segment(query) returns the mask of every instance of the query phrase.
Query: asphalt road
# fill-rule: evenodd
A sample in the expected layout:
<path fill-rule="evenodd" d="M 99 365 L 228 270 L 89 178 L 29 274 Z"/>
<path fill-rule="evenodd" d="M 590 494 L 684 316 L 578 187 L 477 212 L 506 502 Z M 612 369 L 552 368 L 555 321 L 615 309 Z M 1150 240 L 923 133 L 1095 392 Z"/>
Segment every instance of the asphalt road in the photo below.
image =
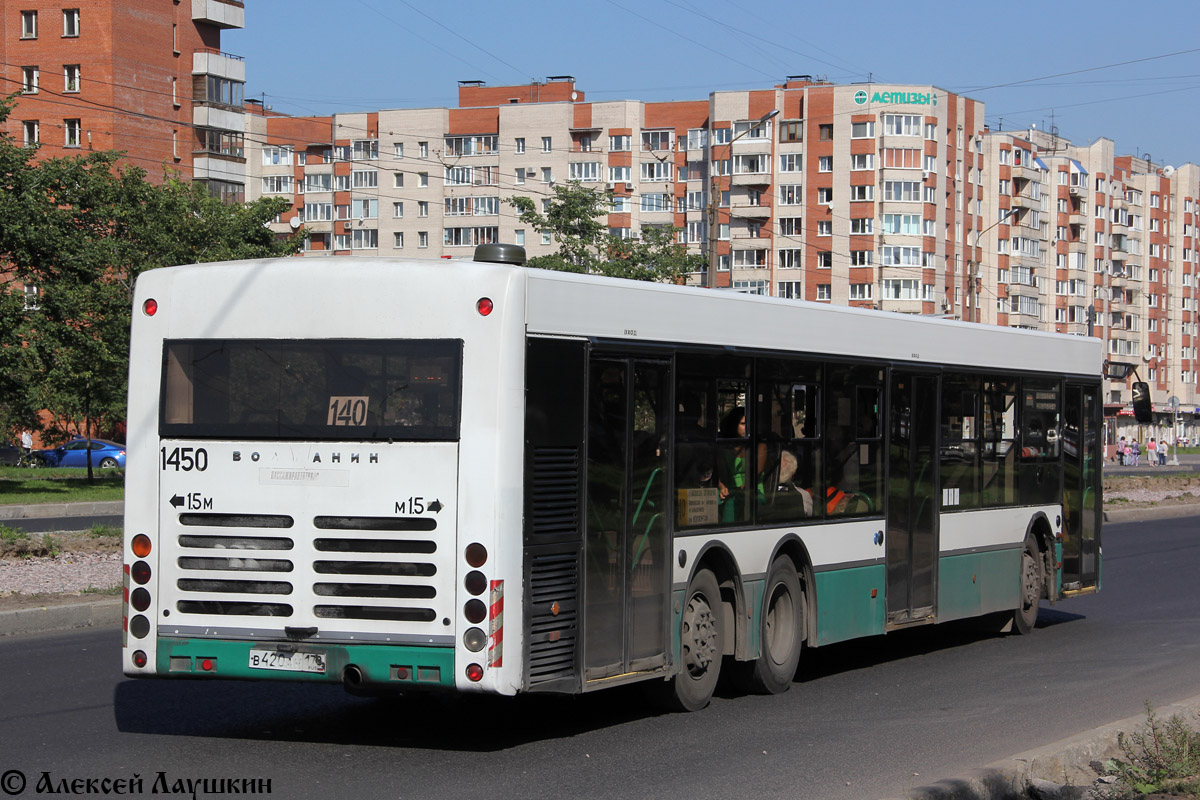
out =
<path fill-rule="evenodd" d="M 860 800 L 889 796 L 1138 712 L 1146 700 L 1162 705 L 1200 694 L 1200 544 L 1196 517 L 1105 527 L 1104 592 L 1043 609 L 1032 637 L 996 637 L 962 625 L 929 628 L 809 652 L 801 666 L 801 681 L 779 697 L 720 696 L 700 714 L 660 714 L 646 708 L 634 689 L 575 698 L 375 700 L 348 697 L 339 689 L 267 683 L 126 680 L 118 673 L 118 632 L 91 632 L 0 641 L 0 773 L 18 769 L 26 776 L 28 797 L 44 771 L 54 780 L 141 777 L 146 795 L 161 771 L 172 786 L 176 779 L 267 778 L 279 797 L 686 798 L 774 797 Z"/>

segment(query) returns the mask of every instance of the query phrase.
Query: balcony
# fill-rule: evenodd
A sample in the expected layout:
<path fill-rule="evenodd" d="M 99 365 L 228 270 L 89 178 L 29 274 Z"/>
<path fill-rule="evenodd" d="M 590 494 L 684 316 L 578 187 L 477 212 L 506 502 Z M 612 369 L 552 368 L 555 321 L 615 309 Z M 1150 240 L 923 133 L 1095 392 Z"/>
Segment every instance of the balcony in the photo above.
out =
<path fill-rule="evenodd" d="M 216 180 L 239 184 L 244 184 L 246 180 L 246 167 L 244 159 L 233 159 L 202 155 L 198 155 L 193 158 L 193 180 Z"/>
<path fill-rule="evenodd" d="M 192 0 L 192 21 L 207 23 L 223 29 L 244 28 L 244 4 L 238 0 Z"/>
<path fill-rule="evenodd" d="M 730 215 L 735 218 L 762 219 L 771 217 L 772 207 L 768 205 L 744 205 L 732 205 L 730 208 Z"/>
<path fill-rule="evenodd" d="M 193 60 L 192 75 L 212 75 L 232 81 L 240 82 L 244 84 L 246 75 L 245 62 L 242 57 L 213 49 L 193 50 Z"/>
<path fill-rule="evenodd" d="M 240 110 L 233 110 L 212 106 L 204 106 L 196 105 L 193 110 L 193 125 L 199 128 L 209 128 L 228 131 L 244 132 L 245 127 L 245 114 Z"/>
<path fill-rule="evenodd" d="M 766 171 L 758 173 L 735 173 L 732 177 L 732 185 L 737 186 L 751 186 L 766 185 L 771 183 L 772 177 L 771 172 Z"/>

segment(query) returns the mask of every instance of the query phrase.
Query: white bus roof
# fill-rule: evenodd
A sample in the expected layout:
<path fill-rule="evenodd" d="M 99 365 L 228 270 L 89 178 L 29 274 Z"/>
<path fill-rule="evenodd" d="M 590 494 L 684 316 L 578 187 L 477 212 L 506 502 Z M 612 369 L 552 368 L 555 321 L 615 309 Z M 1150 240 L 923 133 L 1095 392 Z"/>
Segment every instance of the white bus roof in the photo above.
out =
<path fill-rule="evenodd" d="M 1100 375 L 1105 357 L 1102 342 L 1096 339 L 714 290 L 589 276 L 457 259 L 428 260 L 391 258 L 307 257 L 212 263 L 150 270 L 138 278 L 137 305 L 150 295 L 173 299 L 171 337 L 261 336 L 267 338 L 386 336 L 398 319 L 422 328 L 427 336 L 446 335 L 456 313 L 466 313 L 480 292 L 525 296 L 525 331 L 536 334 L 757 349 L 988 369 Z"/>

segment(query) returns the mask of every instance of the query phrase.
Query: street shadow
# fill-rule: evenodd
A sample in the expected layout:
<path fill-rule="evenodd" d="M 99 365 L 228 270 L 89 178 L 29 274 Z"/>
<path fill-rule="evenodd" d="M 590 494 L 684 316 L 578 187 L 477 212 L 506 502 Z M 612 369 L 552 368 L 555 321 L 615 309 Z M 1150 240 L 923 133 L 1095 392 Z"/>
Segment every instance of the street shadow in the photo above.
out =
<path fill-rule="evenodd" d="M 121 732 L 174 736 L 376 746 L 439 751 L 496 752 L 538 741 L 565 738 L 658 715 L 637 686 L 620 687 L 582 696 L 525 695 L 512 698 L 487 695 L 417 694 L 378 698 L 353 697 L 338 686 L 266 682 L 177 679 L 157 681 L 125 680 L 114 691 L 114 717 Z M 462 720 L 496 720 L 494 725 L 464 725 Z"/>

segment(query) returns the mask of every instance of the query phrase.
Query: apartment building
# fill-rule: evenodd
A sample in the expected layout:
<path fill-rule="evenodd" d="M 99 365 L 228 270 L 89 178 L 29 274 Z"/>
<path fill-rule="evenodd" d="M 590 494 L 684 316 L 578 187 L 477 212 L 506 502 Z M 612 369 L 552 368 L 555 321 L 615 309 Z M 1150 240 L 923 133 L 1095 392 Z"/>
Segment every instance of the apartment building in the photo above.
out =
<path fill-rule="evenodd" d="M 983 105 L 932 86 L 836 86 L 800 76 L 768 90 L 712 93 L 707 100 L 654 103 L 631 101 L 589 102 L 568 75 L 525 86 L 488 87 L 474 81 L 460 83 L 460 108 L 386 110 L 329 117 L 329 139 L 302 142 L 283 119 L 251 118 L 265 145 L 251 144 L 251 194 L 293 194 L 294 218 L 280 219 L 280 232 L 304 223 L 312 234 L 309 250 L 401 255 L 456 255 L 489 240 L 522 243 L 531 256 L 554 252 L 554 242 L 523 225 L 508 199 L 520 194 L 546 204 L 558 183 L 570 180 L 613 192 L 609 231 L 621 237 L 636 237 L 645 226 L 674 226 L 683 245 L 708 259 L 709 271 L 691 276 L 692 282 L 770 295 L 922 313 L 961 314 L 972 297 L 964 267 L 979 260 L 974 235 L 980 229 L 983 188 Z M 301 159 L 305 170 L 290 183 L 279 175 Z"/>
<path fill-rule="evenodd" d="M 146 169 L 151 179 L 159 180 L 165 167 L 208 185 L 214 193 L 231 201 L 244 200 L 246 175 L 244 151 L 244 60 L 221 51 L 221 31 L 245 26 L 242 0 L 120 0 L 64 0 L 55 4 L 41 0 L 6 3 L 0 17 L 0 53 L 6 93 L 23 91 L 5 129 L 16 141 L 40 145 L 41 156 L 60 156 L 92 150 L 122 150 L 127 161 Z"/>

